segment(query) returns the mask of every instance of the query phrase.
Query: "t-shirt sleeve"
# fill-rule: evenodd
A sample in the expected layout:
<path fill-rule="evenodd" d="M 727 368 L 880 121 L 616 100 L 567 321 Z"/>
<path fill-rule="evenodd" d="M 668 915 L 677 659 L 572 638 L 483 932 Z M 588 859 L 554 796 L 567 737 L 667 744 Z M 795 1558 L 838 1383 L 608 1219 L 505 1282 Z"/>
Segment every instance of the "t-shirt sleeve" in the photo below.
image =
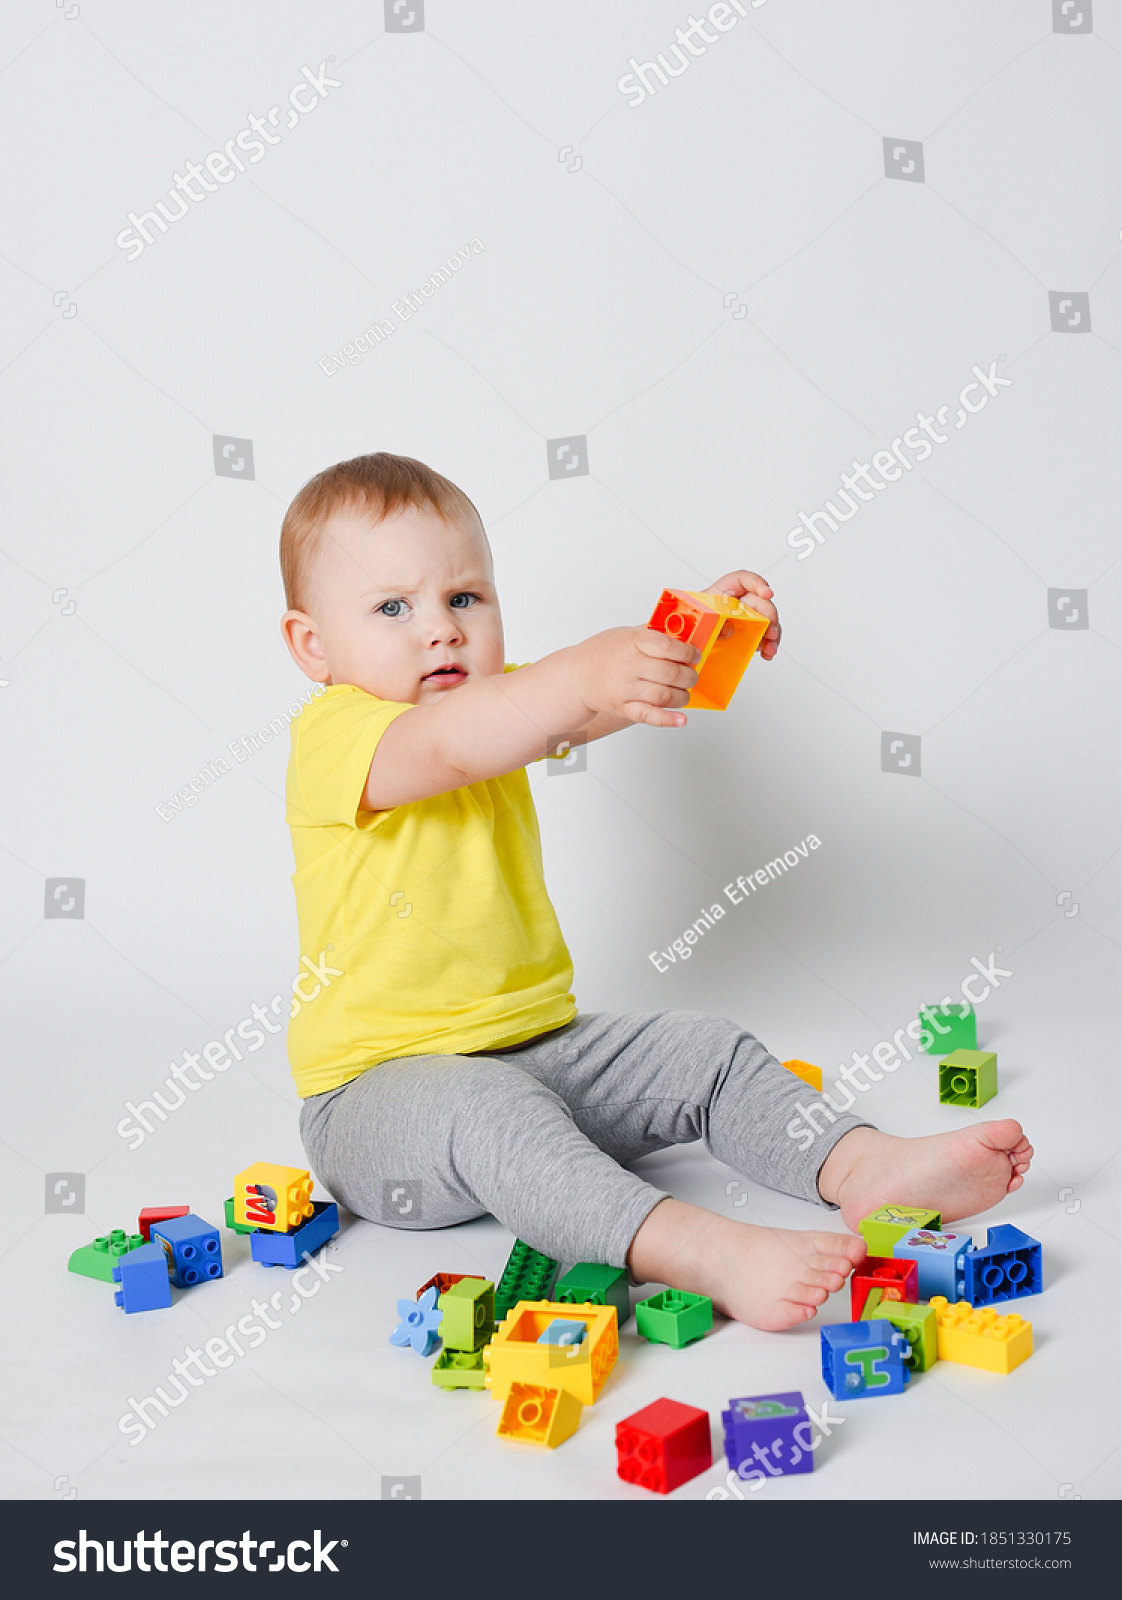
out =
<path fill-rule="evenodd" d="M 303 813 L 288 820 L 313 825 L 343 824 L 357 827 L 359 809 L 373 757 L 382 734 L 397 716 L 414 708 L 412 703 L 389 702 L 357 689 L 352 694 L 331 696 L 304 713 L 298 726 L 293 751 L 290 810 Z"/>

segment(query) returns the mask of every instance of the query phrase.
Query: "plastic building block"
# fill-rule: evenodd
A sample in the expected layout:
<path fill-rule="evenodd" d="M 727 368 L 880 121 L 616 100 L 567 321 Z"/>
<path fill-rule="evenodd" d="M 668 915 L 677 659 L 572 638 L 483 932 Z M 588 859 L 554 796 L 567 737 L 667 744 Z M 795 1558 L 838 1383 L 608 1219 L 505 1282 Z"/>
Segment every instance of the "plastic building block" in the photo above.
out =
<path fill-rule="evenodd" d="M 783 1067 L 792 1072 L 809 1086 L 818 1092 L 822 1092 L 823 1084 L 823 1076 L 821 1067 L 794 1058 L 787 1061 L 782 1062 Z"/>
<path fill-rule="evenodd" d="M 310 1198 L 313 1182 L 307 1170 L 258 1161 L 238 1175 L 235 1181 L 235 1216 L 238 1223 L 284 1232 L 293 1231 L 313 1215 L 313 1205 Z"/>
<path fill-rule="evenodd" d="M 143 1237 L 145 1241 L 150 1241 L 150 1231 L 152 1223 L 169 1220 L 187 1215 L 191 1211 L 188 1205 L 167 1207 L 148 1207 L 141 1210 L 138 1219 L 138 1231 Z"/>
<path fill-rule="evenodd" d="M 893 1257 L 895 1242 L 914 1229 L 941 1229 L 941 1216 L 939 1212 L 923 1208 L 891 1204 L 884 1206 L 860 1222 L 859 1229 L 866 1243 L 870 1256 Z"/>
<path fill-rule="evenodd" d="M 948 1005 L 921 1006 L 919 1018 L 921 1029 L 932 1036 L 932 1042 L 926 1045 L 920 1042 L 920 1048 L 927 1053 L 939 1055 L 960 1049 L 977 1050 L 976 1015 L 972 1006 L 963 1001 Z"/>
<path fill-rule="evenodd" d="M 171 1299 L 168 1259 L 162 1247 L 155 1242 L 141 1245 L 120 1258 L 112 1270 L 112 1280 L 121 1286 L 114 1292 L 114 1303 L 128 1314 L 170 1307 Z"/>
<path fill-rule="evenodd" d="M 646 626 L 701 649 L 701 658 L 694 666 L 699 678 L 685 704 L 687 708 L 726 709 L 752 657 L 770 625 L 769 620 L 730 596 L 665 588 Z"/>
<path fill-rule="evenodd" d="M 868 1293 L 860 1316 L 852 1320 L 870 1321 L 877 1316 L 877 1309 L 884 1297 L 884 1290 L 880 1287 L 873 1287 Z"/>
<path fill-rule="evenodd" d="M 420 1298 L 429 1287 L 437 1287 L 438 1298 L 446 1292 L 454 1284 L 460 1282 L 465 1278 L 476 1277 L 482 1279 L 484 1274 L 439 1273 L 438 1271 L 416 1291 L 416 1300 Z"/>
<path fill-rule="evenodd" d="M 964 1287 L 961 1297 L 978 1307 L 1038 1294 L 1042 1291 L 1042 1246 L 1013 1225 L 1004 1224 L 989 1228 L 986 1245 L 978 1249 L 969 1248 L 964 1258 Z"/>
<path fill-rule="evenodd" d="M 71 1254 L 68 1263 L 69 1271 L 107 1282 L 113 1282 L 113 1270 L 122 1256 L 142 1246 L 145 1241 L 139 1233 L 130 1235 L 121 1230 L 113 1230 L 109 1235 L 96 1237 L 91 1244 L 80 1247 Z"/>
<path fill-rule="evenodd" d="M 702 1337 L 713 1325 L 712 1302 L 706 1297 L 672 1289 L 668 1289 L 637 1304 L 635 1313 L 637 1332 L 646 1339 L 679 1348 Z"/>
<path fill-rule="evenodd" d="M 729 1467 L 745 1480 L 757 1473 L 762 1481 L 768 1477 L 810 1472 L 813 1468 L 811 1432 L 802 1394 L 796 1391 L 730 1400 L 729 1409 L 722 1413 L 725 1452 Z"/>
<path fill-rule="evenodd" d="M 977 1109 L 995 1097 L 997 1090 L 997 1053 L 961 1048 L 955 1050 L 939 1062 L 939 1103 Z"/>
<path fill-rule="evenodd" d="M 617 1424 L 618 1476 L 626 1482 L 663 1494 L 668 1493 L 712 1466 L 712 1449 L 709 1417 L 707 1411 L 662 1397 Z"/>
<path fill-rule="evenodd" d="M 908 1301 L 930 1300 L 933 1295 L 942 1295 L 953 1301 L 965 1295 L 964 1261 L 971 1245 L 970 1235 L 960 1235 L 923 1228 L 907 1233 L 895 1243 L 893 1254 L 897 1260 L 915 1262 L 919 1268 L 918 1293 L 903 1296 Z"/>
<path fill-rule="evenodd" d="M 614 1304 L 617 1311 L 617 1327 L 622 1328 L 627 1322 L 631 1314 L 627 1269 L 579 1262 L 558 1281 L 554 1290 L 554 1300 L 567 1304 Z"/>
<path fill-rule="evenodd" d="M 390 1343 L 396 1346 L 409 1346 L 421 1356 L 430 1356 L 439 1341 L 438 1330 L 443 1314 L 437 1307 L 437 1295 L 434 1287 L 429 1289 L 416 1301 L 401 1299 L 396 1302 L 397 1314 L 402 1319 L 390 1336 Z"/>
<path fill-rule="evenodd" d="M 872 1290 L 877 1289 L 881 1291 L 880 1305 L 885 1301 L 916 1302 L 920 1297 L 919 1268 L 914 1260 L 870 1257 L 853 1270 L 851 1281 L 851 1314 L 854 1321 L 862 1321 L 866 1302 Z"/>
<path fill-rule="evenodd" d="M 439 1295 L 438 1304 L 443 1315 L 440 1331 L 445 1348 L 466 1353 L 479 1349 L 488 1342 L 494 1330 L 494 1285 L 490 1280 L 465 1277 Z"/>
<path fill-rule="evenodd" d="M 495 1318 L 501 1321 L 519 1301 L 545 1299 L 554 1280 L 559 1263 L 538 1252 L 520 1240 L 516 1240 L 495 1291 Z"/>
<path fill-rule="evenodd" d="M 588 1331 L 586 1323 L 570 1319 L 556 1319 L 538 1336 L 537 1343 L 559 1345 L 582 1344 Z"/>
<path fill-rule="evenodd" d="M 990 1307 L 976 1309 L 964 1300 L 950 1306 L 944 1297 L 936 1296 L 930 1303 L 936 1314 L 938 1358 L 1006 1375 L 1033 1353 L 1032 1325 L 1015 1313 L 1000 1315 Z"/>
<path fill-rule="evenodd" d="M 153 1224 L 151 1228 L 151 1242 L 160 1244 L 168 1259 L 169 1271 L 176 1287 L 186 1289 L 201 1282 L 223 1277 L 223 1266 L 219 1230 L 194 1213 L 188 1213 L 184 1216 Z"/>
<path fill-rule="evenodd" d="M 288 1234 L 265 1230 L 255 1230 L 250 1239 L 252 1260 L 265 1266 L 277 1266 L 293 1269 L 301 1265 L 305 1256 L 314 1254 L 339 1232 L 338 1205 L 333 1202 L 313 1202 L 314 1214 L 303 1226 Z"/>
<path fill-rule="evenodd" d="M 498 1436 L 533 1444 L 554 1448 L 577 1431 L 583 1409 L 582 1402 L 569 1392 L 558 1386 L 516 1383 L 511 1385 L 504 1403 L 497 1430 Z"/>
<path fill-rule="evenodd" d="M 831 1325 L 821 1329 L 822 1375 L 828 1389 L 836 1400 L 894 1395 L 902 1392 L 910 1378 L 910 1371 L 903 1360 L 907 1342 L 901 1332 L 886 1317 L 869 1321 Z"/>
<path fill-rule="evenodd" d="M 505 1400 L 512 1382 L 560 1386 L 588 1405 L 595 1403 L 618 1356 L 619 1346 L 615 1307 L 584 1304 L 577 1307 L 545 1301 L 518 1303 L 503 1321 L 482 1353 L 487 1372 L 486 1383 L 496 1399 Z M 557 1319 L 586 1324 L 587 1334 L 580 1344 L 559 1345 L 538 1343 L 541 1334 Z"/>
<path fill-rule="evenodd" d="M 922 1372 L 928 1370 L 938 1358 L 936 1315 L 932 1305 L 889 1302 L 882 1305 L 879 1313 L 882 1318 L 891 1322 L 903 1335 L 911 1350 L 903 1358 L 909 1370 Z"/>
<path fill-rule="evenodd" d="M 224 1201 L 224 1216 L 226 1228 L 239 1234 L 249 1235 L 258 1231 L 255 1225 L 239 1223 L 236 1219 L 236 1202 L 235 1197 L 231 1196 Z"/>
<path fill-rule="evenodd" d="M 448 1390 L 459 1388 L 482 1390 L 486 1387 L 486 1377 L 482 1350 L 466 1352 L 443 1349 L 437 1358 L 432 1373 L 433 1384 Z"/>

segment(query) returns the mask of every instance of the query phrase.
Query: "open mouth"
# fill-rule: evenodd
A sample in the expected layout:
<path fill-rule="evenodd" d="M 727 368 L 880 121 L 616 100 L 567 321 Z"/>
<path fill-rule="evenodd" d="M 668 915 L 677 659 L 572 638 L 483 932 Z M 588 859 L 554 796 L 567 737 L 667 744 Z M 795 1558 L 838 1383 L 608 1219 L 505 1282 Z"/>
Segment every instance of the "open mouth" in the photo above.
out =
<path fill-rule="evenodd" d="M 442 667 L 427 675 L 422 681 L 441 684 L 461 681 L 467 674 L 459 667 Z"/>

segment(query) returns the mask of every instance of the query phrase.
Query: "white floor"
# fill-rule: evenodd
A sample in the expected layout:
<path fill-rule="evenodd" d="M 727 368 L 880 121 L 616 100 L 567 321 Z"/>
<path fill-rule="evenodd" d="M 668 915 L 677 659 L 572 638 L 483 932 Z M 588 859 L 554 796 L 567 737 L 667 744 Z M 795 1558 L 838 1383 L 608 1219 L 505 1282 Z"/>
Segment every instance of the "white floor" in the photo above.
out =
<path fill-rule="evenodd" d="M 97 1215 L 33 1217 L 39 1195 L 22 1188 L 11 1198 L 3 1337 L 7 1364 L 0 1494 L 14 1498 L 246 1497 L 275 1493 L 375 1499 L 392 1488 L 425 1498 L 647 1498 L 615 1476 L 614 1426 L 660 1395 L 709 1409 L 716 1454 L 714 1468 L 676 1492 L 697 1499 L 725 1481 L 719 1414 L 731 1397 L 796 1389 L 817 1409 L 827 1396 L 820 1376 L 818 1327 L 773 1336 L 721 1320 L 700 1344 L 679 1352 L 648 1344 L 626 1326 L 618 1365 L 575 1436 L 554 1452 L 497 1440 L 498 1404 L 487 1394 L 439 1392 L 430 1382 L 430 1362 L 388 1343 L 397 1301 L 437 1270 L 501 1273 L 511 1237 L 491 1219 L 441 1232 L 407 1234 L 347 1217 L 325 1281 L 301 1302 L 288 1274 L 253 1265 L 246 1240 L 223 1231 L 226 1276 L 178 1297 L 170 1311 L 124 1317 L 105 1285 L 66 1273 L 69 1249 L 136 1214 L 141 1204 L 186 1202 L 215 1222 L 237 1166 L 258 1158 L 297 1160 L 292 1113 L 280 1098 L 232 1076 L 211 1094 L 221 1119 L 206 1155 L 198 1106 L 184 1110 L 136 1153 L 112 1158 L 88 1177 Z M 769 1483 L 747 1499 L 845 1497 L 1045 1499 L 1114 1497 L 1122 1488 L 1122 1456 L 1106 1396 L 1117 1353 L 1119 1245 L 1117 1140 L 1107 1019 L 1086 1007 L 1068 1025 L 1047 1008 L 1076 981 L 1078 953 L 1062 927 L 1035 939 L 1018 957 L 1021 1023 L 990 1038 L 1008 1064 L 1005 1085 L 989 1111 L 1019 1116 L 1036 1142 L 1037 1160 L 1029 1185 L 996 1213 L 1042 1240 L 1046 1291 L 1018 1307 L 1034 1324 L 1035 1354 L 1008 1378 L 940 1362 L 899 1397 L 830 1406 L 844 1421 L 817 1452 L 814 1474 Z M 746 1220 L 801 1227 L 819 1220 L 809 1206 L 740 1182 L 696 1145 L 647 1159 L 641 1170 L 675 1194 Z M 274 1329 L 191 1390 L 188 1399 L 143 1436 L 118 1431 L 118 1421 L 169 1377 L 171 1364 L 274 1297 Z M 957 1125 L 969 1114 L 935 1105 L 932 1064 L 924 1058 L 877 1086 L 864 1113 L 895 1132 L 916 1133 Z M 255 1148 L 230 1156 L 251 1104 L 260 1135 Z M 820 1321 L 847 1319 L 845 1294 L 825 1306 Z"/>

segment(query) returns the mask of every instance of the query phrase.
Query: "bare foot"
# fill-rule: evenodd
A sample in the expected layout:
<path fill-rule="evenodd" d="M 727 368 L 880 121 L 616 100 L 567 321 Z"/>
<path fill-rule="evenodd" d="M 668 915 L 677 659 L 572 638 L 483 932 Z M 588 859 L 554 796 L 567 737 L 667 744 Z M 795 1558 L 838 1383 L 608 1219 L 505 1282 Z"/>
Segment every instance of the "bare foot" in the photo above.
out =
<path fill-rule="evenodd" d="M 1034 1152 L 1017 1121 L 1004 1119 L 929 1137 L 899 1138 L 866 1128 L 853 1129 L 835 1144 L 819 1175 L 819 1191 L 825 1201 L 839 1205 L 846 1224 L 856 1232 L 862 1219 L 884 1204 L 917 1205 L 940 1211 L 944 1223 L 979 1215 L 1022 1186 Z"/>
<path fill-rule="evenodd" d="M 628 1255 L 628 1264 L 637 1280 L 662 1282 L 684 1291 L 708 1296 L 719 1313 L 766 1331 L 778 1331 L 805 1323 L 830 1294 L 841 1289 L 851 1270 L 866 1257 L 864 1240 L 826 1231 L 807 1232 L 766 1228 L 732 1220 L 670 1198 L 660 1201 L 637 1231 Z"/>

